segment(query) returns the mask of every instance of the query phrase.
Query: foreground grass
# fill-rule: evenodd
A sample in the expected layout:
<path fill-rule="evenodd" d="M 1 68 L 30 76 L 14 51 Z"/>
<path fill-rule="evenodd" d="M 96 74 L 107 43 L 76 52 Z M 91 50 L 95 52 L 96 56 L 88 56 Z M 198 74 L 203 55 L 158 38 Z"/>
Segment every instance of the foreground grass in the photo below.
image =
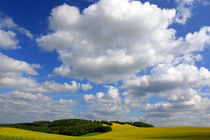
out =
<path fill-rule="evenodd" d="M 80 137 L 65 136 L 52 134 L 43 133 L 24 130 L 12 128 L 0 128 L 0 140 L 115 140 L 113 139 L 132 140 L 139 139 L 139 140 L 143 139 L 148 140 L 210 140 L 210 128 L 204 127 L 167 127 L 145 128 L 140 128 L 129 125 L 127 125 L 113 124 L 113 131 L 107 133 L 99 134 L 91 134 Z"/>

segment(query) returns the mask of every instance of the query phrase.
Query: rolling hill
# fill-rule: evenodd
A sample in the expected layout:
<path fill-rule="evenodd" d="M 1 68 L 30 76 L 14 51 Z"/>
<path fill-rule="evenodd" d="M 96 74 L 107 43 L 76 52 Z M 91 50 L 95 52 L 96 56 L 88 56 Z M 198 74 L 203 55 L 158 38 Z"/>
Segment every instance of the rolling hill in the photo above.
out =
<path fill-rule="evenodd" d="M 112 131 L 110 132 L 105 133 L 93 136 L 67 136 L 52 134 L 37 132 L 30 131 L 13 128 L 1 128 L 0 131 L 0 140 L 113 140 L 117 139 L 128 140 L 177 140 L 210 140 L 210 128 L 206 127 L 163 127 L 145 128 L 141 128 L 126 124 L 124 125 L 113 123 L 112 127 Z"/>

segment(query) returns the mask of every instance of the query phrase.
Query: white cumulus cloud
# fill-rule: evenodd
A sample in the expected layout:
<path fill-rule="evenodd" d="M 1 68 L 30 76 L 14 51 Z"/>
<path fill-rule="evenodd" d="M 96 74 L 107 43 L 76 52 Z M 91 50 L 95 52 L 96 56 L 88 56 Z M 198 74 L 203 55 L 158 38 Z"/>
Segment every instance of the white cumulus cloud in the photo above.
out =
<path fill-rule="evenodd" d="M 142 119 L 147 121 L 159 126 L 172 126 L 176 125 L 197 126 L 210 126 L 207 116 L 209 116 L 210 102 L 209 98 L 202 97 L 199 95 L 199 91 L 190 88 L 186 88 L 186 89 L 173 90 L 167 93 L 167 92 L 161 95 L 163 97 L 163 101 L 153 104 L 146 104 L 143 109 L 144 114 L 142 117 Z"/>
<path fill-rule="evenodd" d="M 125 105 L 123 103 L 123 101 L 122 101 L 117 88 L 110 86 L 111 87 L 107 87 L 108 89 L 107 93 L 99 92 L 95 94 L 97 95 L 88 94 L 84 95 L 84 99 L 85 103 L 89 104 L 88 107 L 88 112 L 85 113 L 85 117 L 92 119 L 98 119 L 113 120 L 122 118 L 129 112 L 129 108 Z"/>
<path fill-rule="evenodd" d="M 59 67 L 54 69 L 54 73 L 65 77 L 78 78 L 82 79 L 86 78 L 97 83 L 107 83 L 119 80 L 123 80 L 148 67 L 173 60 L 176 56 L 185 55 L 194 52 L 198 52 L 203 50 L 206 44 L 210 43 L 209 27 L 204 27 L 198 32 L 187 34 L 185 38 L 177 38 L 175 35 L 176 31 L 172 28 L 168 28 L 174 21 L 176 17 L 176 11 L 173 9 L 162 9 L 145 1 L 144 4 L 138 1 L 118 0 L 103 0 L 91 5 L 80 14 L 78 8 L 64 4 L 53 9 L 49 18 L 49 26 L 52 31 L 52 33 L 37 38 L 37 43 L 44 49 L 50 51 L 55 50 L 59 53 L 59 58 L 63 64 Z"/>
<path fill-rule="evenodd" d="M 164 64 L 161 64 L 151 70 L 151 74 L 142 76 L 136 77 L 132 79 L 125 81 L 124 85 L 121 88 L 129 90 L 127 94 L 133 94 L 137 96 L 143 96 L 149 93 L 160 93 L 164 91 L 168 91 L 179 88 L 189 88 L 187 87 L 201 88 L 206 86 L 210 86 L 210 71 L 202 66 L 199 70 L 196 66 L 187 64 L 180 64 L 176 66 Z"/>
<path fill-rule="evenodd" d="M 29 64 L 23 61 L 13 59 L 1 53 L 0 54 L 0 61 L 1 59 L 0 68 L 0 88 L 5 88 L 16 89 L 25 92 L 40 93 L 44 93 L 57 92 L 55 93 L 64 92 L 70 92 L 74 93 L 75 92 L 80 88 L 80 85 L 76 82 L 71 80 L 71 84 L 67 83 L 61 84 L 54 81 L 46 81 L 42 83 L 38 83 L 32 76 L 38 76 L 38 71 L 37 73 L 36 68 L 40 68 L 40 66 L 36 64 Z"/>
<path fill-rule="evenodd" d="M 148 2 L 143 4 L 138 1 L 118 0 L 114 1 L 108 0 L 102 0 L 97 3 L 91 5 L 87 8 L 81 14 L 78 12 L 78 8 L 65 4 L 57 7 L 52 10 L 49 20 L 50 28 L 53 32 L 52 33 L 41 37 L 37 39 L 37 43 L 45 50 L 56 50 L 59 54 L 60 60 L 64 63 L 60 68 L 56 68 L 54 72 L 66 77 L 86 78 L 99 83 L 104 82 L 111 82 L 125 78 L 147 67 L 158 63 L 162 61 L 166 61 L 166 57 L 172 57 L 172 55 L 166 52 L 169 48 L 171 40 L 174 38 L 175 32 L 173 29 L 168 29 L 168 26 L 172 23 L 175 16 L 175 10 L 171 10 L 161 9 L 154 5 L 149 4 Z"/>

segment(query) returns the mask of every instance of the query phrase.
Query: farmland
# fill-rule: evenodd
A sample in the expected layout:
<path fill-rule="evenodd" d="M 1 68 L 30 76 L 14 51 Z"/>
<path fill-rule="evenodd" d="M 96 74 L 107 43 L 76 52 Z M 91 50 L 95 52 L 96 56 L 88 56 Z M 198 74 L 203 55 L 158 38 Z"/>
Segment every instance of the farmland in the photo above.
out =
<path fill-rule="evenodd" d="M 113 123 L 112 130 L 113 131 L 101 134 L 81 136 L 67 136 L 52 134 L 37 132 L 30 131 L 13 128 L 0 128 L 0 140 L 86 140 L 84 139 L 91 140 L 110 140 L 114 139 L 133 140 L 137 139 L 148 140 L 178 140 L 176 139 L 185 140 L 206 140 L 210 139 L 210 128 L 206 127 L 163 127 L 145 128 L 141 128 L 133 126 L 127 124 L 123 125 L 115 123 Z"/>

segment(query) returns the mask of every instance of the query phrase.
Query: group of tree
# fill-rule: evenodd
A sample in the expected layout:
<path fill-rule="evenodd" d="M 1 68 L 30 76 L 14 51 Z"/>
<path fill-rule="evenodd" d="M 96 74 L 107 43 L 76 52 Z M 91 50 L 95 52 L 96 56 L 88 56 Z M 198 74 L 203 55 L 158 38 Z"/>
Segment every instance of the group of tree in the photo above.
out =
<path fill-rule="evenodd" d="M 78 119 L 64 119 L 62 120 L 56 120 L 51 122 L 49 121 L 38 121 L 30 123 L 26 123 L 8 124 L 0 125 L 0 126 L 7 127 L 11 127 L 18 128 L 22 129 L 35 131 L 49 133 L 66 135 L 75 136 L 79 136 L 94 132 L 108 132 L 112 130 L 112 123 L 117 123 L 123 125 L 127 124 L 132 125 L 138 127 L 153 127 L 153 125 L 142 122 L 130 122 L 110 121 L 97 121 Z"/>
<path fill-rule="evenodd" d="M 96 121 L 77 119 L 66 119 L 62 120 L 56 120 L 52 122 L 46 121 L 40 121 L 29 123 L 22 123 L 14 124 L 0 125 L 6 127 L 11 127 L 18 128 L 22 129 L 35 131 L 49 133 L 66 135 L 75 136 L 79 136 L 90 133 L 95 132 L 108 132 L 112 130 L 111 126 L 104 126 L 102 122 L 100 121 Z"/>

